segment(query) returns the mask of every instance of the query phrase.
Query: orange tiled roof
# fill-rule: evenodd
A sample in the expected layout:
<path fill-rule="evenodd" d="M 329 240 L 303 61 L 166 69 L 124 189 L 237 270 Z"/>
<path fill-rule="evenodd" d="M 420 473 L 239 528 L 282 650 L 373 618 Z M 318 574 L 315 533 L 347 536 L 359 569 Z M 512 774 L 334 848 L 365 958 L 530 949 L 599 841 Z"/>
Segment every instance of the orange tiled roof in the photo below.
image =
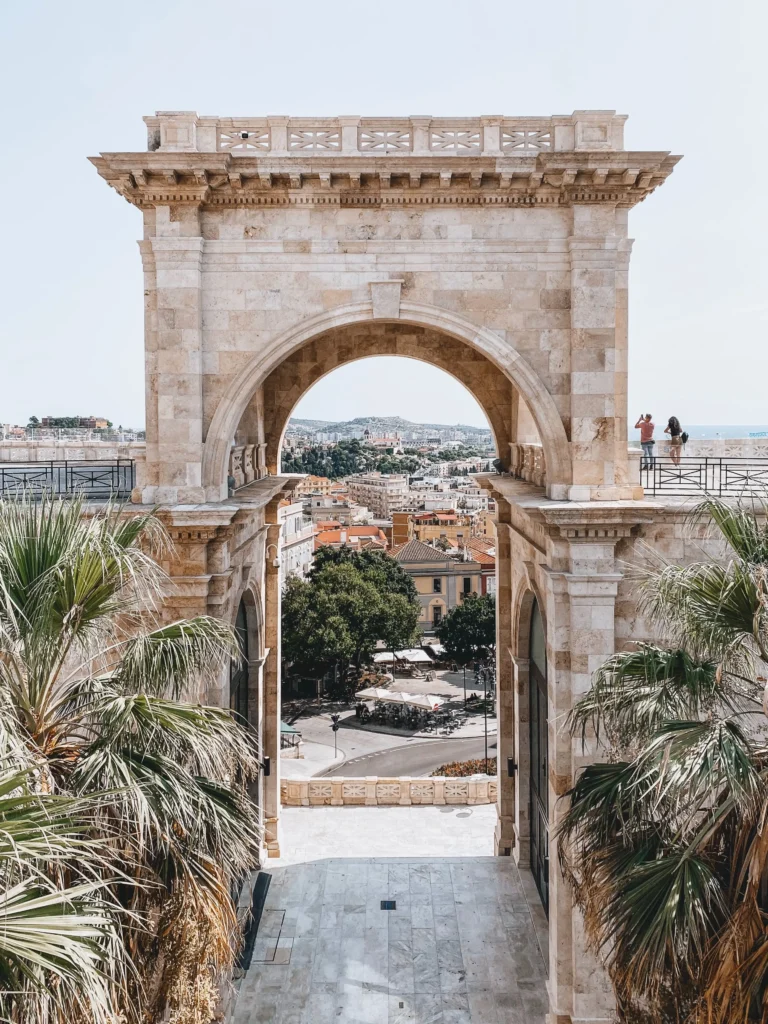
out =
<path fill-rule="evenodd" d="M 365 526 L 351 526 L 346 528 L 322 530 L 315 535 L 315 547 L 346 543 L 352 546 L 358 546 L 364 541 L 387 547 L 387 541 L 386 536 L 380 528 L 370 525 Z M 342 542 L 342 534 L 346 536 Z"/>
<path fill-rule="evenodd" d="M 473 538 L 468 541 L 466 546 L 471 553 L 473 559 L 482 565 L 495 566 L 496 561 L 495 556 L 495 550 L 493 546 L 477 538 Z"/>

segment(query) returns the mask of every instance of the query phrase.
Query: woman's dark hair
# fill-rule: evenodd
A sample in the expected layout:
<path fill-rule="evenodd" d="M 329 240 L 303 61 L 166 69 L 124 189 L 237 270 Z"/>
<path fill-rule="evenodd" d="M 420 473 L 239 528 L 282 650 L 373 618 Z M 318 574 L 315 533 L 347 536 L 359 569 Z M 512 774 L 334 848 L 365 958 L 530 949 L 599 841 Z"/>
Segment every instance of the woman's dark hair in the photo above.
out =
<path fill-rule="evenodd" d="M 681 433 L 681 426 L 679 421 L 677 417 L 671 416 L 668 422 L 668 427 L 671 432 L 677 433 Z"/>

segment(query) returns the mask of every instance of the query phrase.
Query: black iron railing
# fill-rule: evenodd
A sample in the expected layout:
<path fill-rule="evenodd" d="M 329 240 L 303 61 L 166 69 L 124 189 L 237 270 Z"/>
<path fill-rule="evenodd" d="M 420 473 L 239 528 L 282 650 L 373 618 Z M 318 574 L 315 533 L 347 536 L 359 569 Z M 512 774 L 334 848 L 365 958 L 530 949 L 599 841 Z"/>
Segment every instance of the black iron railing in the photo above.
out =
<path fill-rule="evenodd" d="M 727 458 L 683 456 L 676 463 L 669 455 L 640 461 L 640 481 L 647 495 L 698 496 L 708 493 L 722 497 L 738 497 L 755 492 L 768 492 L 768 458 L 731 457 Z"/>
<path fill-rule="evenodd" d="M 80 495 L 89 500 L 128 499 L 135 484 L 135 465 L 133 460 L 119 459 L 110 461 L 91 460 L 38 462 L 30 463 L 7 463 L 0 466 L 0 497 L 12 497 L 24 492 L 38 498 L 44 493 L 56 495 Z"/>

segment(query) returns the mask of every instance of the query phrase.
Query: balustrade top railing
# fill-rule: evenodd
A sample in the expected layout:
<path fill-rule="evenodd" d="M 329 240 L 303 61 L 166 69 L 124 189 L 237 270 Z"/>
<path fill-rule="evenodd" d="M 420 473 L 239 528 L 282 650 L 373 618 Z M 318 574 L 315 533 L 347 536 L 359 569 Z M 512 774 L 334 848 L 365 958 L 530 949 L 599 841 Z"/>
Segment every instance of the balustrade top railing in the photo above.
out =
<path fill-rule="evenodd" d="M 148 131 L 148 150 L 166 152 L 225 152 L 235 156 L 255 157 L 266 156 L 456 156 L 531 157 L 543 152 L 572 151 L 622 151 L 625 116 L 610 110 L 586 110 L 567 115 L 545 117 L 488 115 L 471 118 L 441 118 L 426 116 L 364 118 L 356 116 L 321 118 L 270 116 L 227 118 L 200 116 L 190 111 L 162 111 L 144 118 Z"/>
<path fill-rule="evenodd" d="M 135 483 L 135 461 L 118 459 L 111 461 L 90 460 L 17 463 L 0 465 L 0 497 L 11 498 L 23 493 L 38 499 L 45 493 L 57 496 L 70 496 L 79 495 L 90 501 L 128 500 Z"/>
<path fill-rule="evenodd" d="M 726 498 L 739 498 L 768 493 L 768 458 L 731 457 L 723 458 L 703 456 L 681 456 L 677 459 L 665 456 L 654 456 L 640 461 L 640 481 L 647 496 L 694 497 L 710 494 Z"/>

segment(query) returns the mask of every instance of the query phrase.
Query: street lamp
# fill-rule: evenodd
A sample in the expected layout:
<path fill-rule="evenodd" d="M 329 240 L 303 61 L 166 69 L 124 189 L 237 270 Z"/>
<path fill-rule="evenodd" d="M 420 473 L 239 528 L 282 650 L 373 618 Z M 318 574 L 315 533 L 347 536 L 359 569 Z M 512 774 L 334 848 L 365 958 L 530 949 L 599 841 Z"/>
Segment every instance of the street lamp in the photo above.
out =
<path fill-rule="evenodd" d="M 488 734 L 487 711 L 487 686 L 488 672 L 484 669 L 482 673 L 484 696 L 484 743 L 485 765 L 485 774 L 488 775 Z"/>

